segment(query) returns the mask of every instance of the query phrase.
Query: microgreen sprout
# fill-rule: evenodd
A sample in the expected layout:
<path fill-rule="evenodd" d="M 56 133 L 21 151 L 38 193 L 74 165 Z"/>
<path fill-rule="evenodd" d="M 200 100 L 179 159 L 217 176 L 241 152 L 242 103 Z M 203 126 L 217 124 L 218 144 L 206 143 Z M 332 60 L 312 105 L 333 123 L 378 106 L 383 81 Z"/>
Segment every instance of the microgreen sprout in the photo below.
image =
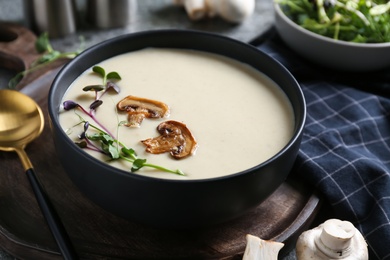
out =
<path fill-rule="evenodd" d="M 110 158 L 110 160 L 117 160 L 122 159 L 132 164 L 131 171 L 135 172 L 144 167 L 148 167 L 175 174 L 185 176 L 185 175 L 180 169 L 173 170 L 157 165 L 148 163 L 146 159 L 139 158 L 133 149 L 127 147 L 114 136 L 95 116 L 97 108 L 103 106 L 102 96 L 109 91 L 114 90 L 117 94 L 121 91 L 116 81 L 121 80 L 119 73 L 115 72 L 106 73 L 102 67 L 98 66 L 94 66 L 91 70 L 102 78 L 102 84 L 84 86 L 83 91 L 87 92 L 90 91 L 94 92 L 94 97 L 89 107 L 89 111 L 75 101 L 69 100 L 63 102 L 63 107 L 65 111 L 74 110 L 79 110 L 93 120 L 97 125 L 91 124 L 76 112 L 81 122 L 75 125 L 83 124 L 83 131 L 79 136 L 79 141 L 74 143 L 81 148 L 92 150 L 104 154 Z M 125 121 L 118 122 L 118 127 L 125 125 Z M 88 134 L 88 132 L 91 128 L 94 130 L 92 134 Z"/>
<path fill-rule="evenodd" d="M 104 94 L 110 90 L 114 90 L 116 93 L 120 93 L 120 87 L 113 81 L 115 80 L 117 81 L 121 79 L 119 73 L 115 72 L 111 72 L 107 74 L 103 68 L 99 66 L 94 66 L 92 69 L 93 72 L 102 77 L 102 81 L 103 81 L 102 85 L 89 85 L 84 87 L 83 90 L 84 92 L 92 91 L 96 94 L 93 101 L 89 107 L 89 112 L 83 107 L 77 103 L 71 100 L 68 100 L 63 103 L 64 110 L 70 110 L 76 108 L 78 108 L 92 119 L 102 128 L 108 133 L 113 136 L 108 129 L 103 126 L 95 116 L 96 110 L 99 107 L 104 103 L 101 98 Z M 98 93 L 102 93 L 99 97 Z"/>
<path fill-rule="evenodd" d="M 42 33 L 37 39 L 35 43 L 35 48 L 39 54 L 41 54 L 39 58 L 32 62 L 29 68 L 18 73 L 9 81 L 8 86 L 9 88 L 14 89 L 19 82 L 28 74 L 32 72 L 40 69 L 52 63 L 57 60 L 62 59 L 72 59 L 78 55 L 82 51 L 83 47 L 84 39 L 80 36 L 81 45 L 79 49 L 73 52 L 61 52 L 57 50 L 54 50 L 49 40 L 48 33 Z"/>
<path fill-rule="evenodd" d="M 77 103 L 71 100 L 68 100 L 63 102 L 63 109 L 67 111 L 75 109 L 79 109 L 85 114 L 95 121 L 96 125 L 97 124 L 107 132 L 110 133 L 110 131 L 101 124 L 97 118 L 96 119 L 95 112 L 96 108 L 102 104 L 102 102 L 98 102 L 101 100 L 96 100 L 92 102 L 89 108 L 90 108 L 90 111 L 87 111 L 84 107 Z"/>
<path fill-rule="evenodd" d="M 139 170 L 144 167 L 148 167 L 157 169 L 162 171 L 179 175 L 186 176 L 180 169 L 172 170 L 161 166 L 148 163 L 146 159 L 142 159 L 138 157 L 135 151 L 131 148 L 126 147 L 123 143 L 114 138 L 109 134 L 103 130 L 91 124 L 87 121 L 82 121 L 84 124 L 84 130 L 79 136 L 81 141 L 75 143 L 81 148 L 88 149 L 99 152 L 108 156 L 112 160 L 117 160 L 122 159 L 132 164 L 131 172 L 135 172 Z M 92 134 L 88 134 L 88 131 L 91 126 L 96 131 Z"/>
<path fill-rule="evenodd" d="M 116 82 L 117 81 L 121 80 L 121 77 L 118 72 L 113 71 L 113 72 L 106 73 L 106 72 L 102 67 L 98 66 L 94 66 L 92 69 L 93 73 L 94 73 L 102 77 L 102 84 L 100 85 L 89 85 L 84 87 L 82 91 L 94 91 L 95 93 L 95 100 L 99 100 L 106 93 L 111 90 L 115 91 L 116 93 L 120 93 L 120 89 Z M 101 93 L 100 97 L 97 93 Z"/>

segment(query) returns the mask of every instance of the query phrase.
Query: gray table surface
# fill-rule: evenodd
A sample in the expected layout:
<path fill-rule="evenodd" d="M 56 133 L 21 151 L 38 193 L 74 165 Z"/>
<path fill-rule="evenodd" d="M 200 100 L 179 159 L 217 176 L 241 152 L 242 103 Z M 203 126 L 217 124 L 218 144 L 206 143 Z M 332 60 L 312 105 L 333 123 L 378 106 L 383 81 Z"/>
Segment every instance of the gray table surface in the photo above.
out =
<path fill-rule="evenodd" d="M 189 20 L 184 10 L 176 6 L 172 5 L 172 0 L 135 0 L 137 9 L 133 10 L 130 23 L 124 27 L 101 30 L 97 30 L 87 26 L 83 26 L 78 29 L 76 33 L 61 38 L 51 39 L 51 43 L 55 49 L 62 51 L 71 51 L 76 50 L 79 46 L 79 36 L 83 36 L 85 40 L 85 47 L 87 48 L 93 45 L 110 38 L 124 34 L 140 31 L 156 29 L 165 29 L 170 28 L 189 29 L 205 31 L 224 35 L 241 41 L 248 42 L 264 32 L 272 25 L 274 20 L 272 0 L 256 0 L 256 6 L 254 14 L 242 23 L 237 25 L 230 24 L 220 19 L 213 19 L 197 22 L 193 22 Z M 23 25 L 27 25 L 23 8 L 23 0 L 0 0 L 0 21 L 14 22 Z M 9 80 L 16 73 L 0 68 L 0 88 L 5 88 Z M 76 1 L 81 17 L 85 14 L 86 0 L 78 0 Z M 16 259 L 0 249 L 0 259 Z M 287 260 L 296 259 L 294 251 L 282 259 Z"/>

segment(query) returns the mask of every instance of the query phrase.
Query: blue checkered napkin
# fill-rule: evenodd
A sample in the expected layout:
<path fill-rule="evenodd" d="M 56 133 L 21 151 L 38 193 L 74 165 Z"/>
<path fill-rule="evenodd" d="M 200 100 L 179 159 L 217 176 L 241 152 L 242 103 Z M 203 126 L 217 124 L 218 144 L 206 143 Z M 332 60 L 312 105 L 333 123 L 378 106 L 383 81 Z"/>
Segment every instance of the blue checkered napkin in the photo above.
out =
<path fill-rule="evenodd" d="M 323 195 L 334 211 L 334 217 L 352 222 L 363 234 L 369 246 L 370 254 L 370 259 L 390 259 L 390 99 L 384 96 L 386 92 L 390 93 L 390 70 L 370 74 L 337 72 L 319 67 L 304 60 L 291 51 L 282 43 L 277 36 L 257 47 L 285 65 L 292 73 L 302 86 L 307 104 L 307 122 L 304 133 L 301 148 L 296 163 L 297 173 L 310 185 L 314 185 Z"/>

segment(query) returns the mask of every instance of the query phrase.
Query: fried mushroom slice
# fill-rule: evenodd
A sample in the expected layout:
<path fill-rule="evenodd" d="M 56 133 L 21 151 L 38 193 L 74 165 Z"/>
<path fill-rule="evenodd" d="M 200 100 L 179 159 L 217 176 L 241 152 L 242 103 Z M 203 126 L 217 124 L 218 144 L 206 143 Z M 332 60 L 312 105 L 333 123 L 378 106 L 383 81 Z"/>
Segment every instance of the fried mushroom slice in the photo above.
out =
<path fill-rule="evenodd" d="M 133 96 L 129 95 L 118 102 L 117 107 L 118 111 L 126 111 L 128 115 L 128 121 L 125 125 L 129 127 L 139 127 L 144 119 L 145 118 L 163 118 L 168 117 L 170 112 L 168 105 L 162 102 L 154 100 Z"/>
<path fill-rule="evenodd" d="M 141 141 L 146 147 L 145 151 L 154 154 L 159 154 L 169 152 L 172 157 L 176 159 L 181 159 L 186 157 L 194 153 L 197 147 L 197 143 L 195 139 L 190 131 L 184 123 L 172 120 L 162 122 L 162 123 L 158 125 L 157 130 L 160 134 L 160 136 L 148 139 Z"/>

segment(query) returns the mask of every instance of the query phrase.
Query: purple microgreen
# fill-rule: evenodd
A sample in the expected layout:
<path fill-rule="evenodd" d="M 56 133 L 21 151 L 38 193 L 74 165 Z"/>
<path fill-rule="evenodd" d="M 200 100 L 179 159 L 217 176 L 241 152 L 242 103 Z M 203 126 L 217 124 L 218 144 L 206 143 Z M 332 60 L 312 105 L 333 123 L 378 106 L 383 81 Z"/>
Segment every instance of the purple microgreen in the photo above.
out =
<path fill-rule="evenodd" d="M 79 138 L 79 139 L 83 140 L 87 138 L 86 136 L 86 132 L 84 131 L 78 136 Z"/>
<path fill-rule="evenodd" d="M 97 100 L 96 100 L 93 102 L 91 104 L 89 108 L 92 110 L 96 110 L 97 108 L 103 104 L 103 101 L 99 99 Z"/>
<path fill-rule="evenodd" d="M 106 87 L 106 91 L 111 90 L 111 89 L 115 91 L 116 93 L 120 93 L 120 89 L 118 85 L 116 83 L 109 81 L 108 83 L 107 81 Z"/>
<path fill-rule="evenodd" d="M 116 83 L 109 81 L 108 81 L 106 85 L 105 91 L 100 95 L 99 99 L 101 99 L 105 93 L 106 93 L 110 90 L 112 89 L 113 90 L 118 94 L 120 93 L 120 89 L 118 85 Z"/>
<path fill-rule="evenodd" d="M 86 132 L 88 130 L 89 126 L 89 122 L 87 121 L 85 121 L 84 126 L 84 132 Z"/>
<path fill-rule="evenodd" d="M 69 110 L 79 107 L 79 104 L 71 100 L 66 100 L 68 101 L 64 101 L 63 104 L 63 108 L 68 111 Z"/>
<path fill-rule="evenodd" d="M 85 121 L 84 126 L 84 131 L 79 135 L 79 139 L 87 139 L 86 135 L 86 131 L 87 131 L 89 126 L 89 122 L 87 121 Z"/>
<path fill-rule="evenodd" d="M 86 109 L 81 106 L 73 101 L 69 100 L 63 102 L 64 109 L 67 110 L 78 108 L 85 114 L 88 116 L 97 124 L 108 133 L 112 136 L 113 136 L 109 130 L 103 125 L 100 122 L 95 116 L 93 112 L 94 111 L 96 110 L 92 109 L 92 112 L 89 112 L 85 110 Z M 85 122 L 80 116 L 79 116 L 81 120 Z M 95 105 L 99 106 L 98 104 L 99 102 Z M 96 102 L 95 100 L 94 102 Z"/>

